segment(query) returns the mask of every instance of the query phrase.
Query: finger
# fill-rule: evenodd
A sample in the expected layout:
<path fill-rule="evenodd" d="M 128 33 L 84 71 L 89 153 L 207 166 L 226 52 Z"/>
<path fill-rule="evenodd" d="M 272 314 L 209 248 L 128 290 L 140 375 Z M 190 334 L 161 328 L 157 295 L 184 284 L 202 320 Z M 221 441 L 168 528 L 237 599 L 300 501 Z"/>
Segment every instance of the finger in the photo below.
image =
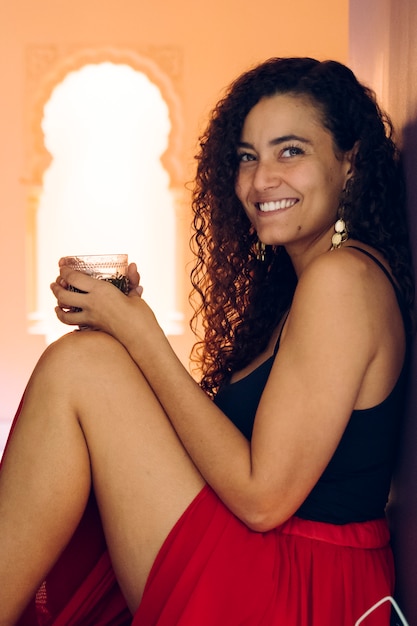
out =
<path fill-rule="evenodd" d="M 140 276 L 138 272 L 137 267 L 135 263 L 131 263 L 128 267 L 128 274 L 129 284 L 133 289 L 137 287 L 139 284 L 140 280 Z"/>
<path fill-rule="evenodd" d="M 56 298 L 60 292 L 60 290 L 64 290 L 66 291 L 68 290 L 68 286 L 65 281 L 58 276 L 56 280 L 57 281 L 50 284 L 50 288 Z"/>
<path fill-rule="evenodd" d="M 80 325 L 81 322 L 80 317 L 78 312 L 75 312 L 71 309 L 67 310 L 58 306 L 55 308 L 55 312 L 58 319 L 63 323 L 67 325 Z"/>
<path fill-rule="evenodd" d="M 56 284 L 52 284 L 51 288 L 56 298 L 57 302 L 57 308 L 65 312 L 80 312 L 82 311 L 80 299 L 80 294 L 76 292 L 65 289 Z"/>
<path fill-rule="evenodd" d="M 65 289 L 69 288 L 68 287 L 68 284 L 66 280 L 59 275 L 56 279 L 55 281 L 56 282 L 51 284 L 57 284 L 61 286 Z"/>
<path fill-rule="evenodd" d="M 60 276 L 57 282 L 64 287 L 68 288 L 70 286 L 74 287 L 82 292 L 87 293 L 93 289 L 97 281 L 96 279 L 83 272 L 77 271 L 79 270 L 74 270 L 69 267 L 63 264 L 60 268 Z"/>
<path fill-rule="evenodd" d="M 62 267 L 75 262 L 76 261 L 76 257 L 72 257 L 66 256 L 68 257 L 61 257 L 58 262 L 58 266 L 61 267 Z"/>
<path fill-rule="evenodd" d="M 87 293 L 70 286 L 66 288 L 62 286 L 61 281 L 49 285 L 57 301 L 58 308 L 65 312 L 81 312 L 86 306 L 84 299 Z"/>

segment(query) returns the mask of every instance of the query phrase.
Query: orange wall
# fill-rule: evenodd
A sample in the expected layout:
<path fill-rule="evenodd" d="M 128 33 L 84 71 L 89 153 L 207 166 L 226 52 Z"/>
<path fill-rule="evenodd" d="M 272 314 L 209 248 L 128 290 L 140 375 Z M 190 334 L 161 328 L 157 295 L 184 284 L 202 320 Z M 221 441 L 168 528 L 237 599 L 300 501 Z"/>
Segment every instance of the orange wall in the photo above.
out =
<path fill-rule="evenodd" d="M 191 177 L 196 140 L 208 112 L 226 86 L 236 75 L 249 66 L 270 56 L 305 55 L 348 61 L 348 0 L 256 0 L 212 0 L 208 3 L 198 0 L 154 0 L 150 3 L 140 0 L 0 0 L 0 83 L 1 87 L 0 144 L 0 262 L 2 269 L 0 273 L 0 419 L 10 419 L 32 369 L 44 346 L 42 337 L 28 335 L 26 328 L 27 313 L 25 263 L 25 220 L 27 187 L 23 180 L 27 174 L 27 112 L 25 97 L 28 81 L 28 51 L 30 46 L 57 45 L 63 48 L 106 46 L 126 48 L 141 46 L 175 46 L 182 54 L 182 103 L 184 114 L 184 168 L 187 178 Z M 185 360 L 190 344 L 188 336 L 181 345 L 176 339 L 175 344 Z"/>

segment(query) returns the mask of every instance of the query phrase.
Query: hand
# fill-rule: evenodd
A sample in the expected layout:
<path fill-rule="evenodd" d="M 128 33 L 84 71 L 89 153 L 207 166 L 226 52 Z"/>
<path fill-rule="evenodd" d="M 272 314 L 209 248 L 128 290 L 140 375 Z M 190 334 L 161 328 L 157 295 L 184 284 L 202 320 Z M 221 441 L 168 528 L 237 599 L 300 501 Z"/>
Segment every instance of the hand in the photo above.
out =
<path fill-rule="evenodd" d="M 100 329 L 113 334 L 116 323 L 122 316 L 126 324 L 126 319 L 129 314 L 126 305 L 128 300 L 132 305 L 134 300 L 139 300 L 144 288 L 140 284 L 140 277 L 135 263 L 129 264 L 128 273 L 130 291 L 127 297 L 113 285 L 106 281 L 98 280 L 78 271 L 73 270 L 66 266 L 62 258 L 59 263 L 60 273 L 55 282 L 50 286 L 57 300 L 58 305 L 55 310 L 59 320 L 68 325 L 78 325 L 92 329 Z M 73 286 L 76 291 L 68 290 L 69 285 Z"/>

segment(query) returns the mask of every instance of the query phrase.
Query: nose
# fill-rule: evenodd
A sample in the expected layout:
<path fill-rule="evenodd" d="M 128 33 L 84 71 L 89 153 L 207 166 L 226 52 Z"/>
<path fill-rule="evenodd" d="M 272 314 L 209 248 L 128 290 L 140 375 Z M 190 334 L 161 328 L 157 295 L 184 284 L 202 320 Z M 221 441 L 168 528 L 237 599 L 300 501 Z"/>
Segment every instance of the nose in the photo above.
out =
<path fill-rule="evenodd" d="M 268 160 L 259 160 L 253 176 L 253 186 L 257 191 L 261 191 L 279 186 L 282 181 L 279 165 L 276 161 Z"/>

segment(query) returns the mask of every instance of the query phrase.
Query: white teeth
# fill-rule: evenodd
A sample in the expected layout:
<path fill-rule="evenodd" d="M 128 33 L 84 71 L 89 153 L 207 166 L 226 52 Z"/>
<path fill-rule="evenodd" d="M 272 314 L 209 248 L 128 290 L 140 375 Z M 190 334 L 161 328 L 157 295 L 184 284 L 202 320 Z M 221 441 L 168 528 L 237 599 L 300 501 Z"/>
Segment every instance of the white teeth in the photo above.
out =
<path fill-rule="evenodd" d="M 296 199 L 284 199 L 279 201 L 259 203 L 258 205 L 260 210 L 264 212 L 269 212 L 286 208 L 292 206 L 296 203 Z"/>

